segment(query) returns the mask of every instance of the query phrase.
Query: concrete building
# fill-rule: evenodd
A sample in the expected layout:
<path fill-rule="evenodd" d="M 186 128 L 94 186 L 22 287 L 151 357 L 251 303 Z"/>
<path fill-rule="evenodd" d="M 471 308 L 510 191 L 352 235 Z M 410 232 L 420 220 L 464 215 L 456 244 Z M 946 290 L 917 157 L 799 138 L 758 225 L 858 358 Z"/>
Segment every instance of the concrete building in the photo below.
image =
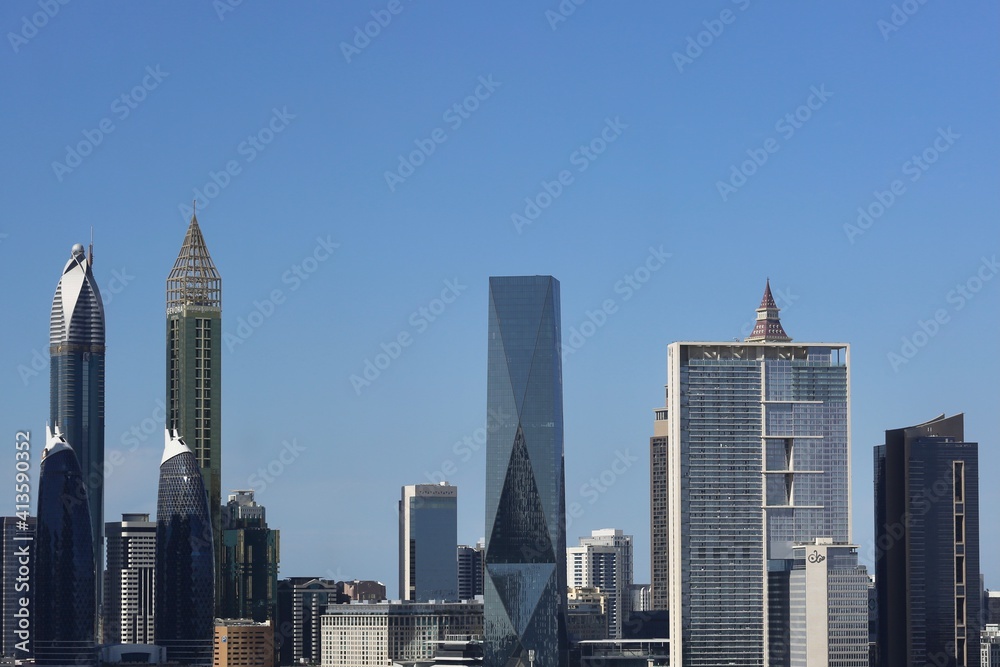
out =
<path fill-rule="evenodd" d="M 106 543 L 106 568 L 104 575 L 103 635 L 105 644 L 151 644 L 155 643 L 154 608 L 156 541 L 156 521 L 149 521 L 149 514 L 123 514 L 121 522 L 108 522 L 105 527 Z"/>
<path fill-rule="evenodd" d="M 651 584 L 632 584 L 629 588 L 629 612 L 645 612 L 654 610 L 651 601 Z"/>
<path fill-rule="evenodd" d="M 479 602 L 433 603 L 417 603 L 395 601 L 372 604 L 331 605 L 322 619 L 322 667 L 379 667 L 388 665 L 393 661 L 410 661 L 427 660 L 433 657 L 439 642 L 451 635 L 483 636 L 483 604 Z"/>
<path fill-rule="evenodd" d="M 567 593 L 567 632 L 570 643 L 593 640 L 604 640 L 609 638 L 609 631 L 608 596 L 598 588 L 570 586 Z"/>
<path fill-rule="evenodd" d="M 355 580 L 351 581 L 337 582 L 338 592 L 337 604 L 348 604 L 354 602 L 381 602 L 387 600 L 386 587 L 382 582 L 370 580 Z"/>
<path fill-rule="evenodd" d="M 1000 624 L 989 624 L 984 627 L 981 636 L 981 658 L 980 663 L 981 667 L 1000 667 Z"/>
<path fill-rule="evenodd" d="M 294 577 L 278 581 L 278 611 L 279 623 L 276 639 L 280 665 L 319 664 L 321 659 L 321 617 L 329 605 L 338 603 L 338 595 L 339 587 L 337 582 L 316 577 Z"/>
<path fill-rule="evenodd" d="M 633 563 L 632 536 L 626 535 L 619 529 L 602 529 L 592 531 L 591 537 L 581 537 L 579 546 L 567 548 L 567 586 L 598 588 L 607 598 L 608 638 L 617 639 L 622 637 L 623 626 L 627 623 L 631 602 L 630 588 L 633 582 Z"/>
<path fill-rule="evenodd" d="M 457 487 L 442 482 L 441 484 L 421 484 L 402 487 L 399 510 L 399 592 L 401 599 L 412 601 L 458 601 L 457 569 L 454 560 L 454 550 L 457 543 Z"/>
<path fill-rule="evenodd" d="M 275 667 L 275 652 L 274 629 L 270 622 L 256 622 L 249 619 L 216 619 L 214 639 L 213 667 Z"/>
<path fill-rule="evenodd" d="M 478 596 L 484 595 L 485 557 L 485 541 L 481 540 L 473 547 L 462 545 L 457 546 L 458 596 L 459 600 L 470 600 Z"/>
<path fill-rule="evenodd" d="M 990 624 L 1000 624 L 1000 591 L 985 590 L 983 598 L 983 625 Z"/>

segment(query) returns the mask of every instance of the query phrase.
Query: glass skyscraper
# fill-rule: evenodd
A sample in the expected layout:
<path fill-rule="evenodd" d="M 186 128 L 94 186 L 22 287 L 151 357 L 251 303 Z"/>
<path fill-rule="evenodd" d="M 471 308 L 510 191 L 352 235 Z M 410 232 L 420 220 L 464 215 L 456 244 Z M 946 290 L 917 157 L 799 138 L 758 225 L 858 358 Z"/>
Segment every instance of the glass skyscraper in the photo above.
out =
<path fill-rule="evenodd" d="M 222 618 L 235 619 L 250 619 L 258 622 L 269 621 L 276 625 L 278 613 L 278 575 L 280 555 L 280 532 L 267 527 L 265 507 L 255 502 L 253 490 L 236 490 L 230 494 L 223 513 L 222 568 L 218 578 L 222 580 L 218 588 L 222 594 L 220 605 Z"/>
<path fill-rule="evenodd" d="M 36 665 L 65 665 L 87 666 L 96 664 L 95 640 L 97 625 L 95 597 L 96 577 L 88 495 L 76 454 L 59 432 L 47 429 L 47 442 L 40 465 L 38 492 L 38 509 L 33 571 L 34 605 L 32 624 Z"/>
<path fill-rule="evenodd" d="M 458 569 L 455 557 L 457 544 L 457 487 L 444 483 L 402 486 L 399 508 L 399 592 L 401 600 L 420 601 L 458 601 Z"/>
<path fill-rule="evenodd" d="M 156 555 L 154 605 L 156 644 L 166 648 L 168 661 L 198 666 L 210 666 L 213 662 L 214 615 L 214 541 L 206 491 L 195 456 L 176 432 L 168 432 L 160 470 L 157 505 Z"/>
<path fill-rule="evenodd" d="M 221 347 L 222 327 L 221 318 L 222 296 L 221 278 L 209 253 L 196 217 L 192 215 L 181 249 L 167 280 L 166 310 L 167 364 L 166 384 L 167 406 L 166 427 L 176 429 L 195 454 L 207 490 L 213 530 L 215 537 L 216 571 L 221 573 Z M 221 605 L 221 590 L 216 593 L 217 611 Z"/>
<path fill-rule="evenodd" d="M 824 538 L 843 545 L 850 542 L 849 489 L 850 440 L 849 345 L 829 343 L 793 343 L 784 331 L 768 284 L 757 312 L 757 326 L 745 342 L 676 342 L 668 346 L 667 406 L 656 411 L 656 435 L 652 440 L 652 545 L 667 545 L 666 558 L 653 554 L 653 598 L 669 604 L 671 664 L 681 667 L 726 665 L 758 667 L 767 661 L 769 606 L 781 596 L 769 595 L 769 569 L 783 570 L 793 558 L 793 546 Z M 666 508 L 666 521 L 655 512 Z"/>
<path fill-rule="evenodd" d="M 105 319 L 103 303 L 93 272 L 93 249 L 88 257 L 82 244 L 76 244 L 58 282 L 52 304 L 50 319 L 50 403 L 49 424 L 61 432 L 76 454 L 88 493 L 95 571 L 103 571 L 104 444 L 105 342 Z M 100 591 L 98 587 L 94 592 L 99 599 Z"/>
<path fill-rule="evenodd" d="M 490 277 L 489 286 L 488 361 L 487 403 L 492 419 L 487 434 L 485 596 L 485 666 L 491 667 L 525 666 L 564 667 L 567 663 L 566 607 L 566 559 L 560 305 L 559 282 L 549 275 L 518 277 Z"/>

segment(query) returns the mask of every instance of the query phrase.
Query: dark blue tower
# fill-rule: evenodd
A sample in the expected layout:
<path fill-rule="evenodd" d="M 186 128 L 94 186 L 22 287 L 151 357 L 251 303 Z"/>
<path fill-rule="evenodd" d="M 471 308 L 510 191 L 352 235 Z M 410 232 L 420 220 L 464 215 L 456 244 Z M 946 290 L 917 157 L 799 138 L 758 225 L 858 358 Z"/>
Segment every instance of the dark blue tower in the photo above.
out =
<path fill-rule="evenodd" d="M 90 515 L 95 571 L 103 571 L 104 425 L 105 360 L 105 319 L 102 299 L 92 272 L 93 251 L 88 258 L 82 245 L 78 243 L 71 248 L 71 257 L 65 266 L 53 299 L 50 321 L 50 423 L 57 426 L 77 456 L 90 501 Z"/>
<path fill-rule="evenodd" d="M 490 278 L 488 365 L 488 406 L 493 422 L 487 434 L 485 593 L 485 666 L 490 667 L 530 666 L 563 667 L 567 664 L 564 460 L 559 282 L 550 276 Z"/>
<path fill-rule="evenodd" d="M 88 495 L 76 454 L 57 429 L 55 435 L 47 427 L 47 444 L 41 460 L 38 493 L 38 510 L 34 558 L 33 582 L 35 603 L 33 623 L 35 658 L 37 665 L 69 665 L 86 666 L 96 664 L 95 638 L 96 634 L 96 606 L 95 601 L 96 579 Z"/>
<path fill-rule="evenodd" d="M 213 662 L 215 573 L 214 541 L 205 485 L 195 456 L 177 433 L 168 431 L 160 471 L 157 507 L 155 592 L 155 634 L 156 644 L 166 647 L 168 660 L 185 664 L 211 666 Z"/>

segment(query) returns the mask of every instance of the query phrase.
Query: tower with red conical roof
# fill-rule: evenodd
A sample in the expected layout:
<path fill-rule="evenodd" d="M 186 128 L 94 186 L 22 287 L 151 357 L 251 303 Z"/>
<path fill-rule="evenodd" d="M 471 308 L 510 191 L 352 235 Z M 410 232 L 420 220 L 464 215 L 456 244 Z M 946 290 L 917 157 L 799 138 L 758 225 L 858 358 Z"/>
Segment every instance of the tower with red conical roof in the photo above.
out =
<path fill-rule="evenodd" d="M 780 311 L 773 298 L 768 278 L 761 303 L 757 310 L 757 320 L 754 328 L 750 336 L 746 338 L 746 342 L 776 342 L 785 343 L 793 341 L 782 328 L 779 316 Z"/>

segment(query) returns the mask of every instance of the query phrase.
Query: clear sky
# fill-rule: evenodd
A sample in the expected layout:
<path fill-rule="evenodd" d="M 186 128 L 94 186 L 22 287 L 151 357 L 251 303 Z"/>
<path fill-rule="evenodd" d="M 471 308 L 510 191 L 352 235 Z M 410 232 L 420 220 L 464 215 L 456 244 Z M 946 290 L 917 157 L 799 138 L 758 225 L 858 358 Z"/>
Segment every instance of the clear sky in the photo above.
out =
<path fill-rule="evenodd" d="M 72 245 L 95 234 L 96 274 L 105 296 L 108 328 L 106 518 L 155 510 L 164 390 L 165 280 L 184 237 L 191 199 L 224 284 L 223 489 L 254 488 L 282 536 L 281 575 L 380 579 L 397 591 L 397 503 L 401 486 L 445 476 L 460 487 L 459 540 L 472 543 L 483 535 L 485 457 L 487 288 L 489 275 L 550 274 L 561 280 L 563 321 L 567 500 L 585 508 L 568 528 L 570 542 L 596 528 L 619 527 L 636 537 L 636 580 L 649 581 L 648 443 L 655 409 L 663 404 L 667 343 L 677 340 L 727 340 L 746 335 L 769 276 L 788 332 L 794 339 L 852 344 L 854 537 L 870 559 L 872 534 L 871 457 L 885 430 L 964 410 L 967 439 L 981 442 L 984 571 L 989 585 L 999 586 L 996 471 L 1000 465 L 996 338 L 999 323 L 998 6 L 985 0 L 815 3 L 713 2 L 582 2 L 551 0 L 525 5 L 398 0 L 330 3 L 199 2 L 87 4 L 21 0 L 0 3 L 2 107 L 0 262 L 6 322 L 0 364 L 0 434 L 31 428 L 37 464 L 48 407 L 47 332 L 51 297 Z"/>

